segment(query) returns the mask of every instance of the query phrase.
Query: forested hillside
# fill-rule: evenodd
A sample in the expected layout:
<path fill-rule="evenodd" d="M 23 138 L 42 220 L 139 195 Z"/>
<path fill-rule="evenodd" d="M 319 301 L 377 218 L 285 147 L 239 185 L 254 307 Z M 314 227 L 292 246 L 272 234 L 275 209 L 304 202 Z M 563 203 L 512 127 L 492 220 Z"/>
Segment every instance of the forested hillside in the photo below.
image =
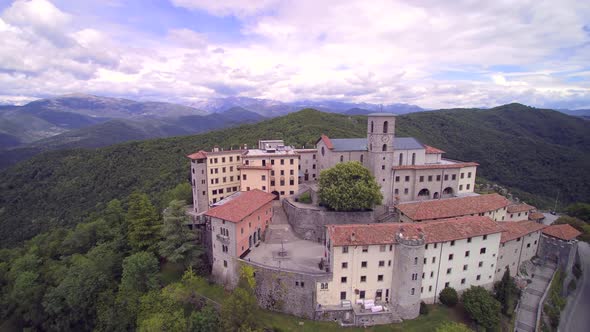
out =
<path fill-rule="evenodd" d="M 334 137 L 364 137 L 366 129 L 366 117 L 324 113 L 308 109 L 259 123 L 198 135 L 126 143 L 93 150 L 66 150 L 45 153 L 0 172 L 0 234 L 4 246 L 9 246 L 57 225 L 73 225 L 79 223 L 85 215 L 102 208 L 111 199 L 125 197 L 136 189 L 148 193 L 161 208 L 161 193 L 188 179 L 189 171 L 186 155 L 199 149 L 209 149 L 216 144 L 227 149 L 245 143 L 253 147 L 259 139 L 284 139 L 287 144 L 312 146 L 321 133 Z M 415 136 L 423 142 L 445 150 L 447 158 L 478 161 L 481 165 L 477 175 L 518 190 L 517 194 L 532 203 L 539 204 L 544 200 L 534 200 L 532 194 L 547 200 L 553 198 L 559 189 L 562 202 L 590 201 L 590 191 L 587 186 L 590 181 L 590 132 L 588 123 L 554 111 L 534 109 L 517 104 L 512 104 L 489 110 L 450 110 L 410 114 L 398 117 L 397 136 Z"/>

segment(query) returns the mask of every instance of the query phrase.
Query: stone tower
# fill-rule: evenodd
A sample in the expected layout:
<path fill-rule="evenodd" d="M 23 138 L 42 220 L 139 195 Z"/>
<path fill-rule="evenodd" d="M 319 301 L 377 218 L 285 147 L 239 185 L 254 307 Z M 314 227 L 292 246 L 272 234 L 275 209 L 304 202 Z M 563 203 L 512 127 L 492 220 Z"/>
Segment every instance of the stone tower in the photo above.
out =
<path fill-rule="evenodd" d="M 422 278 L 425 244 L 424 235 L 420 228 L 418 236 L 409 236 L 405 234 L 403 226 L 396 235 L 397 243 L 394 254 L 394 259 L 392 285 L 392 296 L 391 300 L 394 310 L 399 314 L 402 319 L 413 319 L 419 316 Z"/>
<path fill-rule="evenodd" d="M 393 186 L 392 179 L 392 168 L 394 156 L 393 145 L 395 129 L 395 115 L 387 113 L 373 113 L 368 115 L 367 143 L 368 153 L 368 163 L 369 169 L 375 177 L 377 183 L 381 186 L 381 190 L 383 197 L 382 205 L 393 205 L 393 197 L 392 190 Z"/>

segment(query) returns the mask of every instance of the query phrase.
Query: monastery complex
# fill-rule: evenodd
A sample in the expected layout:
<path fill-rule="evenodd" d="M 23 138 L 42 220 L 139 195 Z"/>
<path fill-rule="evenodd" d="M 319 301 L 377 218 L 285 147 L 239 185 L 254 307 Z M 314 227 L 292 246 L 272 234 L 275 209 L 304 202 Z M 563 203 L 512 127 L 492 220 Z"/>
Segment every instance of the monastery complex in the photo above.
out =
<path fill-rule="evenodd" d="M 454 287 L 459 293 L 474 285 L 491 289 L 508 267 L 512 276 L 518 275 L 522 265 L 536 256 L 551 260 L 562 266 L 571 268 L 576 251 L 578 231 L 567 225 L 546 226 L 541 221 L 545 217 L 532 206 L 513 202 L 498 194 L 480 195 L 474 192 L 478 163 L 444 159 L 444 151 L 424 144 L 415 138 L 395 136 L 395 115 L 378 113 L 368 115 L 367 138 L 332 138 L 321 134 L 314 149 L 299 149 L 285 145 L 282 140 L 261 140 L 256 148 L 200 151 L 190 155 L 193 202 L 190 213 L 195 224 L 202 229 L 214 279 L 230 288 L 236 286 L 242 265 L 254 266 L 256 282 L 256 296 L 261 307 L 315 320 L 335 320 L 344 325 L 362 326 L 388 323 L 417 318 L 421 301 L 437 304 L 440 291 L 447 287 Z M 321 171 L 348 161 L 358 161 L 370 171 L 380 186 L 384 201 L 372 211 L 350 212 L 330 211 L 317 204 L 317 183 Z M 302 204 L 298 199 L 302 193 L 309 193 L 313 204 Z"/>

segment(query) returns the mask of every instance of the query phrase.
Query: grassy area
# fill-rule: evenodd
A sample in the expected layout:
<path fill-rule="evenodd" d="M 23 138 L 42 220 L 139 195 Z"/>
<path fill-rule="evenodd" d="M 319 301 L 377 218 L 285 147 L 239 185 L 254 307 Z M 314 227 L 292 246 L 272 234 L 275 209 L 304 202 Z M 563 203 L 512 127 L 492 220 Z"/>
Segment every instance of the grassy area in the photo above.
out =
<path fill-rule="evenodd" d="M 375 332 L 386 331 L 414 331 L 418 332 L 425 331 L 434 331 L 435 328 L 446 321 L 462 321 L 461 314 L 456 311 L 445 306 L 430 306 L 430 313 L 426 316 L 421 316 L 414 320 L 409 320 L 399 324 L 384 325 L 367 328 L 346 328 L 343 330 L 352 332 L 357 331 L 371 331 Z M 258 315 L 260 323 L 265 327 L 274 328 L 281 331 L 296 331 L 300 332 L 311 331 L 341 331 L 343 328 L 335 322 L 329 322 L 315 321 L 302 319 L 294 316 L 267 311 L 261 310 Z"/>

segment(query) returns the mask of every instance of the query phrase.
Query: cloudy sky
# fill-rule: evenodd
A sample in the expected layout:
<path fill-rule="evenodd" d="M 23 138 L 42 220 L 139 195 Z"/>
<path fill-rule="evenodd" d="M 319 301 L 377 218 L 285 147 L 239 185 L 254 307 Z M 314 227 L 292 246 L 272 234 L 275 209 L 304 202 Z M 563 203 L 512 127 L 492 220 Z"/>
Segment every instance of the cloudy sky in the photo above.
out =
<path fill-rule="evenodd" d="M 78 92 L 145 100 L 158 100 L 186 103 L 214 97 L 241 96 L 282 100 L 323 99 L 378 103 L 404 102 L 428 108 L 478 106 L 493 106 L 513 101 L 540 107 L 567 108 L 590 108 L 590 1 L 569 0 L 533 1 L 500 0 L 487 2 L 420 0 L 405 1 L 357 0 L 227 0 L 50 0 L 14 1 L 0 0 L 0 102 L 21 103 L 31 99 Z"/>

